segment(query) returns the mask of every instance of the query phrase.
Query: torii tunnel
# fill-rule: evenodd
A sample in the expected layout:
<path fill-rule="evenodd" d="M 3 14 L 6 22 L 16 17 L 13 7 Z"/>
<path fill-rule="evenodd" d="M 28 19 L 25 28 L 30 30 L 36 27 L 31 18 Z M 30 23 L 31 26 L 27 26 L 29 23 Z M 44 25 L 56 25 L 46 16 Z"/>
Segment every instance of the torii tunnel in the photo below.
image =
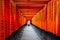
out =
<path fill-rule="evenodd" d="M 0 0 L 0 40 L 60 40 L 60 0 Z"/>

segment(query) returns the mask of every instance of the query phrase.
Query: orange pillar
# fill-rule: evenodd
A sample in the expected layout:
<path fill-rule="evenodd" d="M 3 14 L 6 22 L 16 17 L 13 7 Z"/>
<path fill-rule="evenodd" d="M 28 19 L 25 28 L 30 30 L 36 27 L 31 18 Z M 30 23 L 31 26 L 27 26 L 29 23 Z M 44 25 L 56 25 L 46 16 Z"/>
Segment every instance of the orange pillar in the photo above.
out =
<path fill-rule="evenodd" d="M 60 0 L 57 0 L 57 6 L 55 7 L 57 7 L 56 11 L 58 19 L 57 21 L 58 21 L 57 25 L 58 23 L 57 28 L 57 35 L 60 36 Z"/>
<path fill-rule="evenodd" d="M 8 23 L 9 25 L 9 26 L 10 28 L 10 24 L 10 23 L 7 22 L 11 22 L 8 20 L 11 20 L 7 17 L 11 15 L 8 15 L 9 12 L 7 11 L 9 11 L 8 8 L 9 10 L 8 5 L 9 4 L 8 1 L 5 0 L 4 2 L 5 4 L 5 8 L 4 6 L 5 10 L 4 8 L 5 20 L 5 26 L 6 24 L 5 29 L 5 36 L 7 39 L 8 35 L 10 33 L 10 31 L 9 29 L 11 29 L 9 28 L 8 28 Z M 8 30 L 9 30 L 9 33 L 8 34 Z"/>
<path fill-rule="evenodd" d="M 11 7 L 11 0 L 4 0 L 4 6 L 5 4 L 4 8 L 4 12 L 5 22 L 5 37 L 7 38 L 10 34 L 10 19 Z"/>
<path fill-rule="evenodd" d="M 4 12 L 4 0 L 0 0 L 0 40 L 5 40 L 5 23 Z"/>

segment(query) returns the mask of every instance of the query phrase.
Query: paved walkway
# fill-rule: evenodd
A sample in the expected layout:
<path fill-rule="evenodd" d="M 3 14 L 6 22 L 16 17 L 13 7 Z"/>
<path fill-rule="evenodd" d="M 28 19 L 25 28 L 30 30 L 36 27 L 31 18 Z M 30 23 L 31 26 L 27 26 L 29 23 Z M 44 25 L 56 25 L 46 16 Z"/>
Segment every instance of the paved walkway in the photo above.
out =
<path fill-rule="evenodd" d="M 6 40 L 58 40 L 60 39 L 56 39 L 56 37 L 55 36 L 51 36 L 53 35 L 41 30 L 30 24 L 31 25 L 26 25 L 22 28 L 19 29 L 19 30 L 12 34 L 13 35 Z"/>

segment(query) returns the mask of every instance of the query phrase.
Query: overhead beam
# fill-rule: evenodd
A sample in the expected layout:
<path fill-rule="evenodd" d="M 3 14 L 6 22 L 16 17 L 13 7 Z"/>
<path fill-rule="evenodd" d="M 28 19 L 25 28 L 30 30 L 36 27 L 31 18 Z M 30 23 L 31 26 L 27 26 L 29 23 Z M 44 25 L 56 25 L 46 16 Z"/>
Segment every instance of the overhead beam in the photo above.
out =
<path fill-rule="evenodd" d="M 49 0 L 12 0 L 15 2 L 22 2 L 33 1 L 51 1 Z"/>
<path fill-rule="evenodd" d="M 32 1 L 50 1 L 48 0 L 29 0 Z"/>
<path fill-rule="evenodd" d="M 33 6 L 33 7 L 37 6 L 41 7 L 39 6 L 44 6 L 46 4 L 18 4 L 15 6 Z"/>
<path fill-rule="evenodd" d="M 27 2 L 23 1 L 25 2 L 16 2 L 16 4 L 46 4 L 50 1 L 33 1 Z"/>
<path fill-rule="evenodd" d="M 36 15 L 36 13 L 30 13 L 32 14 L 26 13 L 20 13 L 23 15 Z"/>
<path fill-rule="evenodd" d="M 40 9 L 44 7 L 45 6 L 15 6 L 19 9 Z"/>

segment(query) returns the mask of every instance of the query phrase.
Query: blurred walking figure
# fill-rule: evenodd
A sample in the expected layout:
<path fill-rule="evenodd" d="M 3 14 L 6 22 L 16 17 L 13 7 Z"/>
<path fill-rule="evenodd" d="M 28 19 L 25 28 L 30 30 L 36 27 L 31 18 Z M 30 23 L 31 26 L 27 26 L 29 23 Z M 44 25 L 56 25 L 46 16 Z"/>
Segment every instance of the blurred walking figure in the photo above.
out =
<path fill-rule="evenodd" d="M 30 20 L 28 20 L 27 23 L 28 26 L 30 26 Z"/>

